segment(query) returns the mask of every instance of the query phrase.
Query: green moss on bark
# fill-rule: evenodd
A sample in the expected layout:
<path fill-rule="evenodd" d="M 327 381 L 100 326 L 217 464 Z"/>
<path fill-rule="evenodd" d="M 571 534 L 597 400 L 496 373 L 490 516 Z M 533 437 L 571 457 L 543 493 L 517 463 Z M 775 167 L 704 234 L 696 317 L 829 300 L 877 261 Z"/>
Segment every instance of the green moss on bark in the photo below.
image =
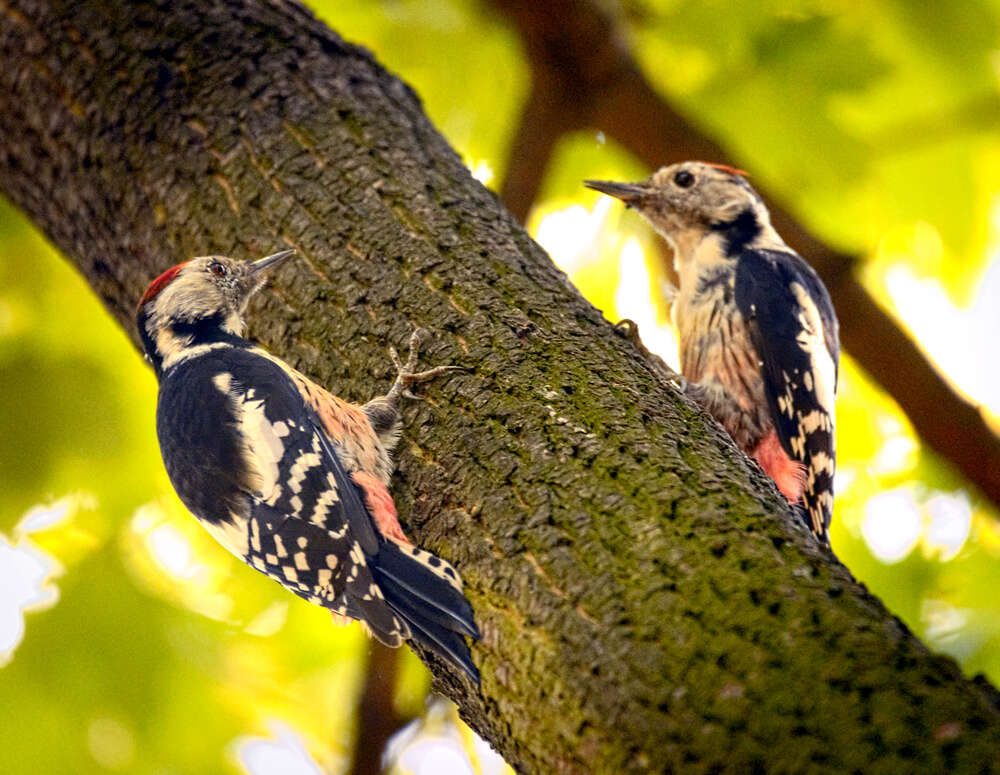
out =
<path fill-rule="evenodd" d="M 15 0 L 0 20 L 1 185 L 79 267 L 129 332 L 135 299 L 151 276 L 188 255 L 222 252 L 251 258 L 290 244 L 300 252 L 251 312 L 252 330 L 267 346 L 340 394 L 361 402 L 392 380 L 386 346 L 403 344 L 415 324 L 435 331 L 424 361 L 457 363 L 469 370 L 428 387 L 429 400 L 406 407 L 406 434 L 394 490 L 404 522 L 416 539 L 458 565 L 484 635 L 472 652 L 484 675 L 481 693 L 435 664 L 438 687 L 458 702 L 464 717 L 523 772 L 985 772 L 997 767 L 1000 718 L 993 689 L 964 680 L 952 660 L 932 655 L 828 554 L 818 549 L 768 481 L 699 410 L 657 381 L 642 359 L 573 288 L 429 125 L 411 91 L 298 7 L 257 2 L 110 3 Z"/>

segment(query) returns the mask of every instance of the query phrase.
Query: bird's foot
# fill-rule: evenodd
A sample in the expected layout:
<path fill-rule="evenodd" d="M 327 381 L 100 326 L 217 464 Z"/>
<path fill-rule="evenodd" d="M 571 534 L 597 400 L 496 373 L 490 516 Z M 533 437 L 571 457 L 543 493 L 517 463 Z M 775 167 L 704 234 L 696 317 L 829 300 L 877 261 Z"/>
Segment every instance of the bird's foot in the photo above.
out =
<path fill-rule="evenodd" d="M 672 369 L 660 356 L 649 351 L 643 343 L 639 334 L 638 325 L 632 319 L 623 319 L 614 326 L 616 332 L 634 345 L 646 359 L 657 377 L 672 384 L 681 392 L 685 392 L 688 387 L 688 380 L 681 374 Z"/>
<path fill-rule="evenodd" d="M 400 358 L 395 348 L 390 346 L 389 351 L 393 363 L 397 370 L 397 377 L 385 398 L 394 403 L 400 397 L 420 400 L 420 397 L 412 393 L 411 388 L 416 385 L 428 381 L 446 373 L 464 370 L 463 367 L 447 365 L 437 367 L 423 371 L 416 371 L 419 358 L 419 350 L 423 341 L 428 335 L 426 329 L 418 328 L 413 331 L 409 341 L 409 351 L 405 364 Z"/>
<path fill-rule="evenodd" d="M 641 340 L 638 330 L 638 324 L 632 320 L 627 318 L 619 321 L 614 327 L 615 331 L 634 345 L 644 354 L 649 354 Z"/>

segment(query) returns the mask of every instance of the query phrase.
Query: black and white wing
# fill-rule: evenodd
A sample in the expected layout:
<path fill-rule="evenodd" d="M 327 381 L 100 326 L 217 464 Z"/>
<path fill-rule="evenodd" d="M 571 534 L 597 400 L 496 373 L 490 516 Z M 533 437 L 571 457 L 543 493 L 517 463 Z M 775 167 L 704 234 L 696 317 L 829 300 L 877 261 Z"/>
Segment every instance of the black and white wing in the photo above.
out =
<path fill-rule="evenodd" d="M 244 383 L 236 376 L 229 390 L 234 402 L 240 402 L 241 433 L 248 442 L 248 456 L 262 473 L 259 488 L 253 494 L 250 511 L 247 562 L 306 599 L 342 614 L 363 621 L 375 637 L 393 647 L 408 637 L 445 656 L 476 680 L 478 676 L 462 635 L 478 637 L 471 606 L 462 593 L 460 579 L 451 566 L 428 552 L 384 538 L 377 530 L 359 487 L 344 467 L 329 425 L 311 403 L 321 391 L 305 397 L 284 367 L 270 360 L 266 367 L 253 360 L 254 367 L 270 372 L 265 376 L 255 373 Z M 340 403 L 325 407 L 326 414 L 344 410 Z"/>
<path fill-rule="evenodd" d="M 838 375 L 839 351 L 838 324 L 828 292 L 813 269 L 795 253 L 766 250 L 746 250 L 739 256 L 735 284 L 735 300 L 746 322 L 751 340 L 757 352 L 772 420 L 782 447 L 791 458 L 802 463 L 805 470 L 804 506 L 811 530 L 825 542 L 833 508 L 833 479 L 835 471 L 834 406 Z"/>

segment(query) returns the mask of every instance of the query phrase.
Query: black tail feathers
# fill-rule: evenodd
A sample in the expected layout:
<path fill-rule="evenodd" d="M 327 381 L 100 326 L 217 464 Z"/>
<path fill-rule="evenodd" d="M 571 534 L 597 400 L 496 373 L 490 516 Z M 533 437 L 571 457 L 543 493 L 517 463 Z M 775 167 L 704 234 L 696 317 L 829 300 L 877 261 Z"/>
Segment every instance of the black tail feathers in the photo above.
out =
<path fill-rule="evenodd" d="M 824 546 L 829 547 L 830 543 L 828 528 L 829 523 L 829 519 L 826 520 L 826 527 L 821 534 L 817 534 L 813 520 L 809 510 L 814 509 L 822 508 L 816 504 L 810 503 L 810 498 L 809 493 L 806 493 L 802 501 L 792 505 L 792 510 L 801 520 L 806 527 L 816 538 L 819 543 Z"/>
<path fill-rule="evenodd" d="M 442 560 L 424 551 L 411 547 L 402 547 L 391 541 L 385 541 L 380 547 L 379 553 L 368 562 L 374 577 L 389 607 L 408 624 L 413 640 L 460 668 L 478 685 L 480 678 L 463 635 L 477 639 L 481 636 L 474 620 L 472 607 L 458 587 L 457 575 Z"/>

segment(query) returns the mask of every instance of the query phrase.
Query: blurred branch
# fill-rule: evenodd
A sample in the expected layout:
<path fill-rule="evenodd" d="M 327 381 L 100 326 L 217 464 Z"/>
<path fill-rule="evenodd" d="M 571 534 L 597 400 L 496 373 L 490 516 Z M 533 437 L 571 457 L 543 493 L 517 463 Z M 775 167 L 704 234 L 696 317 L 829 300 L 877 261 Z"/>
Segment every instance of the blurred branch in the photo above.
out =
<path fill-rule="evenodd" d="M 889 156 L 947 142 L 961 133 L 967 133 L 974 128 L 985 133 L 995 134 L 1000 123 L 1000 95 L 993 92 L 969 99 L 944 111 L 935 111 L 932 115 L 909 119 L 888 127 L 877 133 L 870 143 L 882 155 Z"/>
<path fill-rule="evenodd" d="M 357 723 L 358 727 L 350 775 L 380 775 L 383 771 L 382 763 L 387 742 L 395 733 L 412 720 L 397 713 L 394 700 L 400 652 L 372 639 L 365 681 L 359 699 Z"/>
<path fill-rule="evenodd" d="M 523 110 L 510 152 L 507 168 L 500 195 L 514 216 L 523 223 L 527 217 L 531 204 L 536 198 L 542 177 L 560 137 L 575 126 L 573 115 L 575 108 L 566 97 L 562 80 L 549 78 L 550 72 L 534 72 L 529 98 Z"/>
<path fill-rule="evenodd" d="M 688 158 L 721 161 L 745 168 L 745 163 L 731 158 L 722 147 L 674 110 L 643 76 L 627 45 L 624 29 L 603 4 L 588 0 L 556 0 L 543 4 L 528 0 L 492 0 L 492 6 L 513 22 L 522 36 L 536 85 L 514 141 L 501 196 L 512 212 L 524 221 L 538 191 L 556 135 L 561 132 L 591 128 L 601 130 L 627 148 L 652 169 Z M 841 337 L 847 351 L 895 399 L 924 443 L 947 460 L 1000 509 L 1000 443 L 977 407 L 966 400 L 951 387 L 898 324 L 869 294 L 854 272 L 859 257 L 838 252 L 814 236 L 764 190 L 777 231 L 817 269 L 831 293 L 841 322 Z M 546 138 L 546 142 L 526 152 L 535 137 Z M 994 98 L 984 107 L 994 110 Z"/>
<path fill-rule="evenodd" d="M 770 772 L 984 772 L 998 762 L 1000 699 L 989 683 L 965 680 L 953 659 L 932 654 L 826 551 L 821 551 L 771 483 L 702 411 L 658 381 L 648 363 L 586 302 L 490 192 L 477 183 L 426 117 L 414 92 L 295 3 L 234 0 L 164 3 L 152 0 L 0 0 L 0 186 L 72 261 L 135 341 L 134 304 L 150 278 L 183 257 L 216 252 L 255 257 L 286 243 L 299 251 L 250 311 L 251 330 L 270 349 L 344 397 L 364 401 L 393 378 L 385 347 L 404 343 L 416 323 L 435 330 L 424 361 L 467 366 L 406 408 L 394 494 L 409 535 L 459 568 L 484 638 L 471 649 L 484 680 L 478 688 L 427 654 L 438 689 L 457 703 L 462 717 L 522 773 Z"/>

